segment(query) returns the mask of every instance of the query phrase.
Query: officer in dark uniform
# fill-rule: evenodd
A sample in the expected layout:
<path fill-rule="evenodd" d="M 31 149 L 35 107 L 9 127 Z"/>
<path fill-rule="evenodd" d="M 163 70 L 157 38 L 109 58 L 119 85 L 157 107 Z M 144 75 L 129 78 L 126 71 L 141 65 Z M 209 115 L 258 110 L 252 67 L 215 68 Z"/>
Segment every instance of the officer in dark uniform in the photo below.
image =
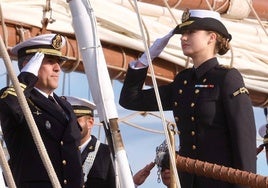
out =
<path fill-rule="evenodd" d="M 161 51 L 167 43 L 172 34 L 181 34 L 181 44 L 183 53 L 192 59 L 193 64 L 193 68 L 188 68 L 180 72 L 174 79 L 174 81 L 167 85 L 160 86 L 158 87 L 162 105 L 164 110 L 172 110 L 174 115 L 179 134 L 180 142 L 179 154 L 182 156 L 209 162 L 255 173 L 256 171 L 256 131 L 253 110 L 248 91 L 245 86 L 242 76 L 235 68 L 227 68 L 219 64 L 216 57 L 217 53 L 221 55 L 225 54 L 229 48 L 229 43 L 231 36 L 220 20 L 220 15 L 216 12 L 205 10 L 188 10 L 183 14 L 182 23 L 177 26 L 173 31 L 161 39 L 157 40 L 158 45 L 153 44 L 149 51 L 155 57 L 161 53 Z M 147 59 L 143 56 L 137 61 L 130 63 L 130 67 L 127 72 L 121 93 L 119 103 L 124 107 L 128 109 L 140 111 L 157 111 L 158 107 L 154 91 L 153 89 L 144 90 L 143 87 L 148 68 L 148 64 Z M 224 182 L 183 172 L 179 172 L 180 182 L 182 188 L 239 188 L 243 186 L 231 184 Z"/>
<path fill-rule="evenodd" d="M 109 146 L 100 142 L 94 135 L 91 135 L 91 130 L 94 125 L 94 111 L 96 108 L 95 104 L 85 99 L 70 96 L 66 96 L 67 101 L 70 102 L 77 117 L 78 123 L 80 127 L 82 136 L 80 146 L 83 167 L 84 177 L 84 183 L 85 181 L 84 187 L 89 188 L 116 188 L 115 174 L 110 152 Z"/>
<path fill-rule="evenodd" d="M 60 64 L 65 60 L 61 54 L 61 49 L 65 44 L 65 40 L 63 36 L 56 34 L 44 34 L 27 40 L 19 44 L 12 48 L 11 52 L 18 56 L 18 63 L 20 71 L 18 78 L 37 126 L 58 179 L 62 187 L 67 188 L 78 188 L 83 186 L 81 158 L 79 149 L 80 137 L 81 139 L 80 131 L 77 125 L 77 119 L 70 104 L 56 95 L 53 91 L 57 88 L 60 71 Z M 18 98 L 13 86 L 3 88 L 0 92 L 0 116 L 2 129 L 4 137 L 10 157 L 9 162 L 12 173 L 17 187 L 22 188 L 52 188 L 48 174 L 43 164 L 31 134 L 22 110 L 18 102 Z"/>

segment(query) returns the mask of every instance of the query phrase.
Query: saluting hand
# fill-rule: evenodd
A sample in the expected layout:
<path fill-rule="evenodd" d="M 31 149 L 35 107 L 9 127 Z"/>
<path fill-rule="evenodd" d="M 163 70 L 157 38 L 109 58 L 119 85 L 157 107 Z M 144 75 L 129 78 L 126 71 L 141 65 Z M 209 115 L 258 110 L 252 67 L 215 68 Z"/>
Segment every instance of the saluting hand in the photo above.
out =
<path fill-rule="evenodd" d="M 21 72 L 28 72 L 32 73 L 36 76 L 38 76 L 38 72 L 43 60 L 44 56 L 44 54 L 40 52 L 37 52 L 28 62 L 22 69 Z"/>
<path fill-rule="evenodd" d="M 169 40 L 174 34 L 173 35 L 173 30 L 171 30 L 168 34 L 161 38 L 158 38 L 149 49 L 149 51 L 151 59 L 152 60 L 159 56 L 160 54 L 166 46 Z M 146 53 L 143 53 L 141 57 L 139 59 L 140 62 L 145 65 L 148 66 L 148 61 Z"/>

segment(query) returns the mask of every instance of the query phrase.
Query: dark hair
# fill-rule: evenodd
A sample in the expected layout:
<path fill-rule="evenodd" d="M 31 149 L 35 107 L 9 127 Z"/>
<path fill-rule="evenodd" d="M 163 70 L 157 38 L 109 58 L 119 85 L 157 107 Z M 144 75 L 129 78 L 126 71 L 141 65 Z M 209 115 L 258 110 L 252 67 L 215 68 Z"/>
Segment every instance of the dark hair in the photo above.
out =
<path fill-rule="evenodd" d="M 22 70 L 23 66 L 23 64 L 28 62 L 34 55 L 35 54 L 29 54 L 31 55 L 27 55 L 19 58 L 18 61 L 18 67 L 20 71 Z"/>

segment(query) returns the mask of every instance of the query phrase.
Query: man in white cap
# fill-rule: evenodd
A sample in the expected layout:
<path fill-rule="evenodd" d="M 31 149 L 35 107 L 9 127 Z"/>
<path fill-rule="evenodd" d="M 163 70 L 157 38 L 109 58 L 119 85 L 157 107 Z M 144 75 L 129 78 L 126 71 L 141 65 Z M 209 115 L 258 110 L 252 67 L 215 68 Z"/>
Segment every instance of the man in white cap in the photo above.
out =
<path fill-rule="evenodd" d="M 29 39 L 17 45 L 11 49 L 11 52 L 18 57 L 18 64 L 21 72 L 18 76 L 18 80 L 27 100 L 30 109 L 37 126 L 58 179 L 62 188 L 78 188 L 83 186 L 81 156 L 79 150 L 79 145 L 81 136 L 80 131 L 77 125 L 76 117 L 70 104 L 56 95 L 54 91 L 58 86 L 58 82 L 61 69 L 60 65 L 65 59 L 62 55 L 60 50 L 65 45 L 65 41 L 64 37 L 58 34 L 44 34 Z M 17 95 L 13 86 L 3 88 L 0 92 L 0 119 L 5 142 L 10 156 L 9 163 L 17 187 L 24 188 L 53 188 L 50 180 L 39 154 L 33 139 L 26 120 L 18 101 Z"/>
<path fill-rule="evenodd" d="M 70 102 L 77 117 L 77 120 L 81 130 L 81 137 L 82 135 L 80 146 L 81 155 L 83 167 L 84 179 L 84 187 L 89 188 L 116 188 L 115 178 L 115 174 L 110 152 L 109 146 L 100 142 L 95 136 L 90 133 L 94 125 L 94 111 L 96 108 L 95 104 L 85 99 L 70 96 L 66 96 L 67 101 Z"/>

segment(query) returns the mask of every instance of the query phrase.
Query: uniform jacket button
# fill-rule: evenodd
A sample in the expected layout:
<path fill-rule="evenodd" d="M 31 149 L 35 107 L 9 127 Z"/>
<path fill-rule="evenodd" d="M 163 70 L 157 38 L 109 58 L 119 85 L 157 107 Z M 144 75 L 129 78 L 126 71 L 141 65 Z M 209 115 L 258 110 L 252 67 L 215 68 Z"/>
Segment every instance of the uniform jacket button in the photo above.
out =
<path fill-rule="evenodd" d="M 66 165 L 67 161 L 66 163 L 66 160 L 63 160 L 62 163 L 64 165 Z"/>

